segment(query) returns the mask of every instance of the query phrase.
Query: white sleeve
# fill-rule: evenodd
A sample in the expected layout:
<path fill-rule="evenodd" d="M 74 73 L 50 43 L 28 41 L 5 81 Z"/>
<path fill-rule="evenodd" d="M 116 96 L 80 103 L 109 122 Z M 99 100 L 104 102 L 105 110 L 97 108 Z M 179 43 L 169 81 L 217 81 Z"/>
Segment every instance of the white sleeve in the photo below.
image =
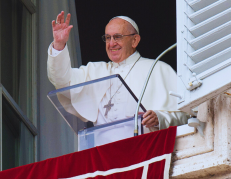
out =
<path fill-rule="evenodd" d="M 47 63 L 48 77 L 51 82 L 56 88 L 56 89 L 65 87 L 70 85 L 71 77 L 71 66 L 69 54 L 68 49 L 66 44 L 65 48 L 61 51 L 58 51 L 59 53 L 55 55 L 54 55 L 52 46 L 54 46 L 51 44 L 48 49 L 48 59 Z"/>
<path fill-rule="evenodd" d="M 52 47 L 52 54 L 49 54 L 53 57 L 54 57 L 61 53 L 62 51 L 63 50 L 59 51 L 57 50 Z"/>
<path fill-rule="evenodd" d="M 109 76 L 110 74 L 110 70 L 108 69 L 109 63 L 103 62 L 90 62 L 85 66 L 81 66 L 78 68 L 72 68 L 67 44 L 65 47 L 62 51 L 59 51 L 58 55 L 53 55 L 52 57 L 53 51 L 52 44 L 51 44 L 48 49 L 48 54 L 47 67 L 48 77 L 50 81 L 56 88 L 56 89 L 66 87 L 72 85 L 81 83 L 95 79 L 105 76 Z"/>
<path fill-rule="evenodd" d="M 188 123 L 188 121 L 189 115 L 188 115 L 184 112 L 178 111 L 174 112 L 164 111 L 160 111 L 154 110 L 154 111 L 157 115 L 159 123 L 159 130 L 162 129 L 168 128 L 170 126 L 178 126 L 183 125 Z M 156 126 L 148 128 L 151 131 L 156 131 L 157 126 Z"/>
<path fill-rule="evenodd" d="M 48 53 L 51 57 L 55 57 L 61 53 L 64 49 L 60 51 L 53 48 L 53 41 L 50 45 L 51 48 L 50 49 L 48 52 Z M 65 46 L 66 48 L 66 45 Z"/>

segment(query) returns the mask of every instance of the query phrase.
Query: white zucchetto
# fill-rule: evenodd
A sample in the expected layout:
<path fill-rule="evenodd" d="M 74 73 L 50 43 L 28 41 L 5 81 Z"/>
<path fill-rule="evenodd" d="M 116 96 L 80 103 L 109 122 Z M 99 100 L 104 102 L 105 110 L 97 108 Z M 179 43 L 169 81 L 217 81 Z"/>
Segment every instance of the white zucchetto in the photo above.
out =
<path fill-rule="evenodd" d="M 139 29 L 137 25 L 134 20 L 133 20 L 130 18 L 126 16 L 115 16 L 117 17 L 113 17 L 109 22 L 114 19 L 117 18 L 119 18 L 125 20 L 131 24 L 136 30 L 139 35 Z"/>

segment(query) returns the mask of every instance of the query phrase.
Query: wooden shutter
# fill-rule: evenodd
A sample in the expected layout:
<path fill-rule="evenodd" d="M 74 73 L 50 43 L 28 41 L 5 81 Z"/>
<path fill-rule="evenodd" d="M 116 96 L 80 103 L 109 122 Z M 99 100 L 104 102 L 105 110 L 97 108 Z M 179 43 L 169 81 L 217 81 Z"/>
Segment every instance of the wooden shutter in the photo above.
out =
<path fill-rule="evenodd" d="M 231 88 L 231 0 L 177 0 L 177 66 L 178 82 L 177 80 L 178 92 L 176 92 L 182 96 L 182 98 L 178 100 L 178 108 L 183 111 L 190 113 L 191 109 L 197 106 L 203 102 L 225 91 L 229 88 Z"/>

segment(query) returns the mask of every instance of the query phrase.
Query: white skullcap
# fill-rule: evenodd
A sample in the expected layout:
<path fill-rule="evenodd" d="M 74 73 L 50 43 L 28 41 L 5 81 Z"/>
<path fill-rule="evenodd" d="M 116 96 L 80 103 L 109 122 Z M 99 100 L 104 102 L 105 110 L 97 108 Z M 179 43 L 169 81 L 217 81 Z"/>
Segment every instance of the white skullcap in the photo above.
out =
<path fill-rule="evenodd" d="M 137 25 L 134 20 L 133 20 L 130 18 L 126 16 L 115 16 L 117 17 L 113 17 L 109 22 L 114 19 L 117 18 L 119 18 L 125 20 L 131 24 L 136 30 L 139 35 L 139 29 Z"/>

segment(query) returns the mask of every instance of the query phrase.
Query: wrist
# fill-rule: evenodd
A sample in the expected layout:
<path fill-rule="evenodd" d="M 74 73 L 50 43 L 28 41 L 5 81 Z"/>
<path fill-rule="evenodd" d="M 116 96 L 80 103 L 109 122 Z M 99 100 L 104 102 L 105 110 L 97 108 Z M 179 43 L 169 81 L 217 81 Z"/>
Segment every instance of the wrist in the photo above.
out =
<path fill-rule="evenodd" d="M 66 43 L 62 44 L 64 43 L 58 43 L 54 41 L 53 44 L 53 48 L 59 51 L 63 50 L 65 47 Z"/>

